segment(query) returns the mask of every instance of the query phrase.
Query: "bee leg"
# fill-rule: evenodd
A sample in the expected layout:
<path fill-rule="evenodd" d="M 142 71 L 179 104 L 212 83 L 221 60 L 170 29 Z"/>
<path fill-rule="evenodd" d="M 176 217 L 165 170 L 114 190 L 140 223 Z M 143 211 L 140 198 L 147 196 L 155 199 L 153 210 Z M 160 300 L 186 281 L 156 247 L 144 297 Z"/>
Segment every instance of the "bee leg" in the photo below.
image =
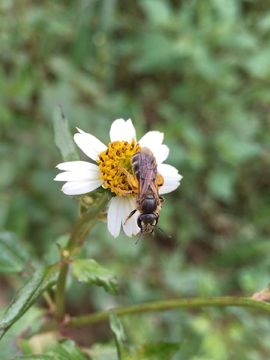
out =
<path fill-rule="evenodd" d="M 124 196 L 133 195 L 135 194 L 133 190 L 123 190 L 117 187 L 113 187 L 112 190 L 116 190 L 121 194 Z"/>
<path fill-rule="evenodd" d="M 159 196 L 160 203 L 162 204 L 165 200 L 163 197 Z"/>
<path fill-rule="evenodd" d="M 137 209 L 134 209 L 127 217 L 125 220 L 124 225 L 126 225 L 127 221 L 134 215 Z"/>
<path fill-rule="evenodd" d="M 121 168 L 122 173 L 125 175 L 129 184 L 132 188 L 133 189 L 138 189 L 138 183 L 137 179 L 124 168 Z"/>
<path fill-rule="evenodd" d="M 133 175 L 129 173 L 125 168 L 121 167 L 121 172 L 125 174 L 127 177 L 131 176 Z"/>

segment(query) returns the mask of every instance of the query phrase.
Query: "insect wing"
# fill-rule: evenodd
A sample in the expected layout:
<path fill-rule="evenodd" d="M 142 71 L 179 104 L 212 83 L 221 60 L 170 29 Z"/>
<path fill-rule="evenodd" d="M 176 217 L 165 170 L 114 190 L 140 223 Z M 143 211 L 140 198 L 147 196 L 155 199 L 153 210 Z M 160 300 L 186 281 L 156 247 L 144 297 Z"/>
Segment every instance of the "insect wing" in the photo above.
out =
<path fill-rule="evenodd" d="M 153 191 L 157 186 L 156 187 L 157 169 L 156 162 L 155 158 L 152 153 L 148 148 L 142 148 L 141 153 L 140 151 L 138 162 L 139 160 L 139 172 L 138 176 L 139 184 L 139 194 L 141 198 L 148 190 L 150 185 Z"/>

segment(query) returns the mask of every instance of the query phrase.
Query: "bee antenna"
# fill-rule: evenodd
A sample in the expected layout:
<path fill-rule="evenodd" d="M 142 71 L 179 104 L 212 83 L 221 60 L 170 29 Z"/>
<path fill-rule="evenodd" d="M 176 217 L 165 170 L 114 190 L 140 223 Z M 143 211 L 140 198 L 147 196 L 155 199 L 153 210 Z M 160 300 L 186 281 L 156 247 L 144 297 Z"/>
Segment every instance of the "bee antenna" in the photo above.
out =
<path fill-rule="evenodd" d="M 137 243 L 139 242 L 141 238 L 143 233 L 142 234 L 142 230 L 136 242 L 135 243 L 135 244 L 139 244 Z"/>
<path fill-rule="evenodd" d="M 171 235 L 170 235 L 160 228 L 161 227 L 156 226 L 156 228 L 158 228 L 166 237 L 171 238 Z"/>

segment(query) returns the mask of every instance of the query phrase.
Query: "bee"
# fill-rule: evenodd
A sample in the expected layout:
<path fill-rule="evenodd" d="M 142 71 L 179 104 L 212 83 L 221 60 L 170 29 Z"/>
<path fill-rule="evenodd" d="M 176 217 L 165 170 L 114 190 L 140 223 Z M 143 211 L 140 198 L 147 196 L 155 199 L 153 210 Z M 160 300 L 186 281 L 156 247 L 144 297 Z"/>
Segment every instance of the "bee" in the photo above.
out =
<path fill-rule="evenodd" d="M 140 213 L 137 219 L 137 223 L 141 231 L 140 235 L 136 243 L 137 244 L 143 234 L 154 233 L 156 227 L 166 236 L 171 238 L 171 236 L 158 227 L 159 212 L 165 199 L 159 195 L 158 190 L 164 183 L 163 177 L 157 170 L 156 160 L 151 150 L 146 147 L 142 147 L 141 150 L 133 154 L 131 158 L 131 164 L 133 175 L 128 172 L 127 170 L 123 169 L 122 170 L 127 177 L 127 180 L 133 190 L 130 192 L 135 194 L 134 190 L 137 190 L 136 195 L 136 207 L 127 217 L 124 224 L 134 215 L 137 209 Z"/>

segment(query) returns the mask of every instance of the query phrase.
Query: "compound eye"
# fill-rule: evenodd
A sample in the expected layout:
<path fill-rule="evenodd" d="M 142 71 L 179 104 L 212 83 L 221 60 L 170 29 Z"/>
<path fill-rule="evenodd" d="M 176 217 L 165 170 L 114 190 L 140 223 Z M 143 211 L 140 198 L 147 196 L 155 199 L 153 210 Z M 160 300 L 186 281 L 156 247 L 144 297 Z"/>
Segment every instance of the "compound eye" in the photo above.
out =
<path fill-rule="evenodd" d="M 149 224 L 154 222 L 155 221 L 157 222 L 158 217 L 154 214 L 142 214 L 140 217 L 141 221 L 143 221 L 145 223 Z"/>

